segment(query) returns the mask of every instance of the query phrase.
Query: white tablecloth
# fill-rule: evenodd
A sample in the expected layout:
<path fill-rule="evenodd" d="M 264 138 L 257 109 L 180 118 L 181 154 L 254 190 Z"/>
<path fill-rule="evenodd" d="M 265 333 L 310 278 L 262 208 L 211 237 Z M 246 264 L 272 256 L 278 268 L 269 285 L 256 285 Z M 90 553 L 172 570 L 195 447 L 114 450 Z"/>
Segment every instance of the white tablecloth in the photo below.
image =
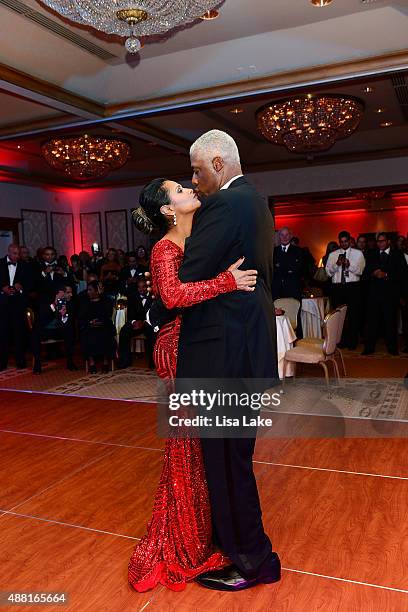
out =
<path fill-rule="evenodd" d="M 303 336 L 306 337 L 322 338 L 322 325 L 325 314 L 325 305 L 323 296 L 316 298 L 306 298 L 302 299 L 301 313 L 301 317 Z"/>
<path fill-rule="evenodd" d="M 283 377 L 283 362 L 286 351 L 293 347 L 293 343 L 296 339 L 296 335 L 291 325 L 289 317 L 285 315 L 276 316 L 277 338 L 278 372 L 281 380 Z M 293 376 L 293 366 L 292 362 L 287 364 L 286 376 Z"/>

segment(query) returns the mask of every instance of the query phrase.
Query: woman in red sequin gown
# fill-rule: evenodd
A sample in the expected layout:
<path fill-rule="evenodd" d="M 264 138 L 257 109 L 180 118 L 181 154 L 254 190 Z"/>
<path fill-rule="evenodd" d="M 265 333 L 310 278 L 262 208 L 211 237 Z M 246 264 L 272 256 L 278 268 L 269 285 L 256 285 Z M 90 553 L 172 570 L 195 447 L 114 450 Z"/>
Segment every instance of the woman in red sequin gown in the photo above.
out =
<path fill-rule="evenodd" d="M 129 582 L 137 591 L 142 592 L 153 588 L 159 583 L 175 591 L 182 591 L 187 583 L 203 572 L 222 567 L 225 562 L 222 554 L 213 550 L 211 541 L 212 533 L 210 507 L 201 449 L 200 439 L 175 437 L 166 441 L 163 468 L 155 498 L 152 516 L 147 529 L 147 533 L 136 546 L 129 562 L 128 573 Z M 239 271 L 242 259 L 213 279 L 182 284 L 177 275 L 183 258 L 184 239 L 190 234 L 193 214 L 201 204 L 191 189 L 185 189 L 176 183 L 157 178 L 143 190 L 140 199 L 141 206 L 132 213 L 137 227 L 148 233 L 154 225 L 165 229 L 167 235 L 153 247 L 150 266 L 154 296 L 159 296 L 168 309 L 187 307 L 233 290 L 252 290 L 255 283 L 255 271 Z M 158 375 L 171 387 L 176 372 L 178 341 L 182 314 L 178 314 L 175 319 L 164 325 L 160 330 L 154 347 L 154 359 Z"/>

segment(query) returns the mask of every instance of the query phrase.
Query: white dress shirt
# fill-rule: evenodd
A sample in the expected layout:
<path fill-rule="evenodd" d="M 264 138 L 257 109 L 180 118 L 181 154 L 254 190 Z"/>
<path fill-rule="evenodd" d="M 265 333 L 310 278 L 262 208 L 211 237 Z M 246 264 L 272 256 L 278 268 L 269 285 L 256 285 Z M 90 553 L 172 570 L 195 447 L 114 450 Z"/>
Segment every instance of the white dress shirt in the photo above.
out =
<path fill-rule="evenodd" d="M 232 182 L 239 178 L 243 176 L 243 174 L 239 174 L 230 179 L 226 184 L 221 187 L 221 190 L 229 188 Z"/>
<path fill-rule="evenodd" d="M 326 272 L 332 279 L 333 284 L 341 283 L 342 270 L 342 266 L 338 266 L 337 262 L 339 255 L 344 254 L 350 263 L 349 267 L 344 269 L 349 271 L 345 278 L 346 283 L 355 282 L 359 281 L 365 267 L 365 259 L 363 254 L 360 250 L 350 247 L 346 251 L 343 249 L 338 249 L 329 255 L 326 265 Z"/>
<path fill-rule="evenodd" d="M 8 265 L 10 263 L 12 263 L 10 259 L 7 256 L 7 263 L 8 268 L 9 276 L 9 284 L 11 287 L 14 283 L 14 280 L 16 272 L 17 265 Z"/>

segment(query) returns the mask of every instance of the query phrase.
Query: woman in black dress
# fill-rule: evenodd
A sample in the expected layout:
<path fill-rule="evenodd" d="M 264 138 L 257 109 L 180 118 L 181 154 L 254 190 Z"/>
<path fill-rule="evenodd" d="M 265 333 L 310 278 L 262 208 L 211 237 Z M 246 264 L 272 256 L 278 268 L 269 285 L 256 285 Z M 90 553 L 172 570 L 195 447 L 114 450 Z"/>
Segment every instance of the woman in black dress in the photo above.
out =
<path fill-rule="evenodd" d="M 97 281 L 93 281 L 88 284 L 87 293 L 87 298 L 81 303 L 79 311 L 80 339 L 84 357 L 89 363 L 89 369 L 90 373 L 97 373 L 95 359 L 101 355 L 103 358 L 103 372 L 109 372 L 109 361 L 115 356 L 116 346 L 115 336 L 116 332 L 112 319 L 113 306 L 111 300 L 103 295 L 103 291 Z"/>

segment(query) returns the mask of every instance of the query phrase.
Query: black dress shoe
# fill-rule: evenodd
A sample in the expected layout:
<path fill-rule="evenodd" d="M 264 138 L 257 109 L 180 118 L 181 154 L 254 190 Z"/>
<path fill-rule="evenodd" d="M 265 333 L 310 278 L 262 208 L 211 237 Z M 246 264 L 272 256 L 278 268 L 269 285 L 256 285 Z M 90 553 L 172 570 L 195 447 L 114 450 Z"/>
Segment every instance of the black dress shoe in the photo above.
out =
<path fill-rule="evenodd" d="M 20 362 L 16 364 L 16 368 L 17 370 L 26 369 L 27 367 L 27 366 L 26 362 Z"/>
<path fill-rule="evenodd" d="M 393 356 L 397 356 L 399 355 L 399 351 L 397 350 L 389 350 L 388 353 Z"/>
<path fill-rule="evenodd" d="M 364 349 L 361 354 L 363 356 L 371 355 L 374 354 L 374 351 L 366 349 Z"/>
<path fill-rule="evenodd" d="M 41 365 L 34 365 L 32 373 L 35 375 L 39 375 L 42 374 L 42 370 Z"/>
<path fill-rule="evenodd" d="M 102 373 L 109 373 L 110 371 L 110 366 L 106 364 L 104 364 L 102 368 Z"/>
<path fill-rule="evenodd" d="M 212 571 L 202 574 L 196 578 L 196 582 L 202 586 L 209 589 L 224 591 L 232 591 L 232 592 L 244 590 L 260 584 L 264 584 L 273 583 L 279 581 L 281 577 L 281 567 L 278 555 L 274 552 L 274 556 L 267 570 L 265 568 L 258 576 L 251 578 L 245 578 L 234 565 L 228 566 L 220 570 Z"/>
<path fill-rule="evenodd" d="M 91 365 L 93 366 L 89 366 L 89 373 L 92 374 L 97 374 L 97 369 L 95 365 Z"/>

